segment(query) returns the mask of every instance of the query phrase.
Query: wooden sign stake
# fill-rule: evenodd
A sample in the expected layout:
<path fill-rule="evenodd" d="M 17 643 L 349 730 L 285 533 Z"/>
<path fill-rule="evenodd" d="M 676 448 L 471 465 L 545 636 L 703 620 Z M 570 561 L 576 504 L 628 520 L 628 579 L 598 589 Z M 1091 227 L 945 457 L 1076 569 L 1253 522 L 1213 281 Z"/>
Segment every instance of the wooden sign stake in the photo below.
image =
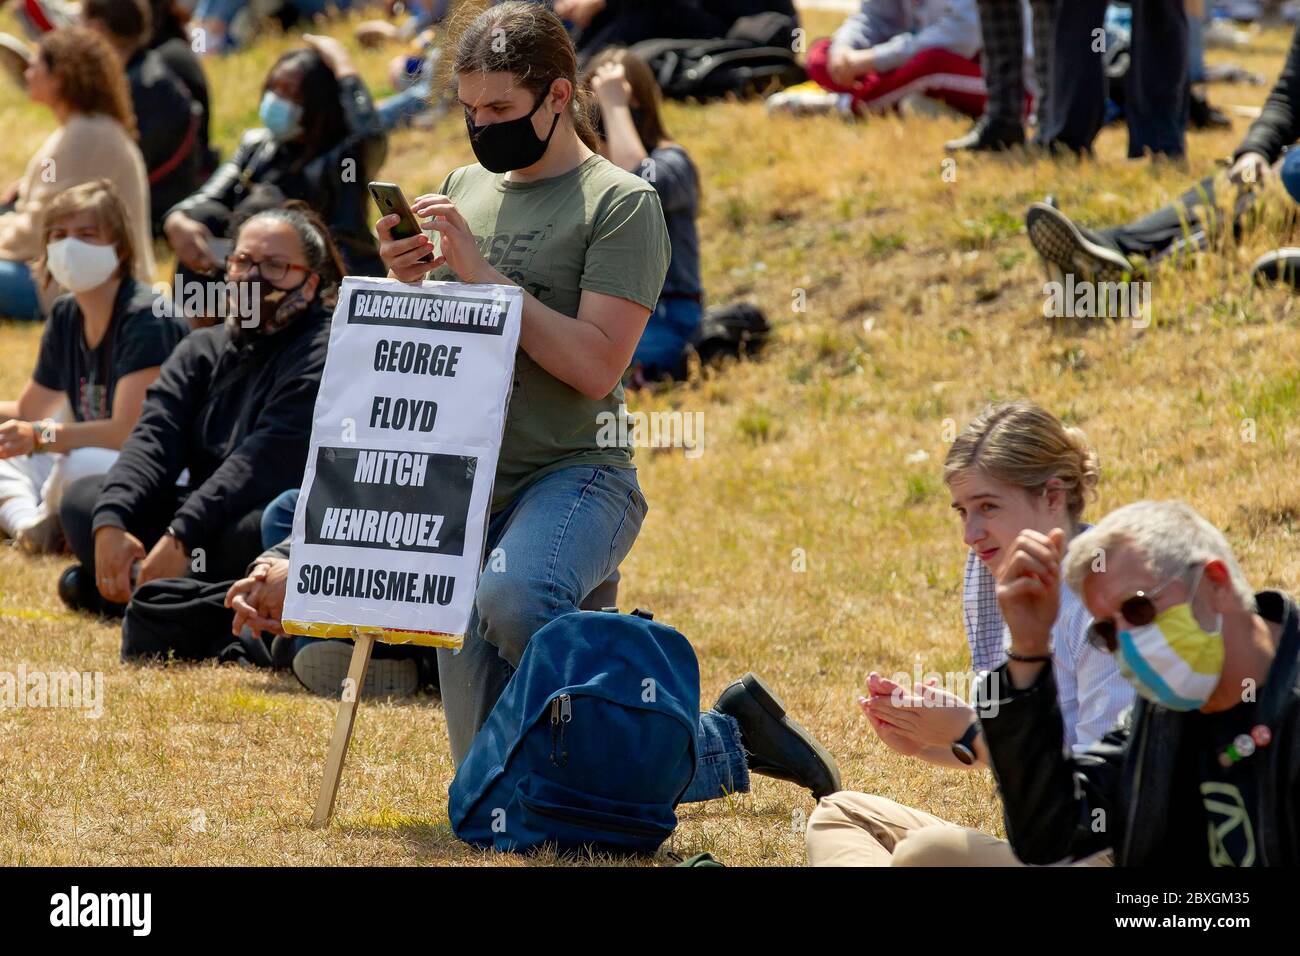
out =
<path fill-rule="evenodd" d="M 354 648 L 337 713 L 332 738 L 327 753 L 323 778 L 312 823 L 313 828 L 321 828 L 329 825 L 341 779 L 342 770 L 352 734 L 358 703 L 364 683 L 375 639 L 372 635 L 353 630 Z"/>

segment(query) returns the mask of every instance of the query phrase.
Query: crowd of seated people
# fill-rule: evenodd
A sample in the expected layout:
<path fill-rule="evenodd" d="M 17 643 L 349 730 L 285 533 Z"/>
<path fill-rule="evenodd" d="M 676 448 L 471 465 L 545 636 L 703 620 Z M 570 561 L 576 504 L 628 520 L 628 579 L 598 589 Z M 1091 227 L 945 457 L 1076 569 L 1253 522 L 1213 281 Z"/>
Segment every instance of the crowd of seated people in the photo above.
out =
<path fill-rule="evenodd" d="M 25 73 L 26 95 L 58 121 L 0 211 L 0 315 L 44 322 L 36 363 L 18 398 L 0 403 L 0 531 L 30 553 L 72 553 L 56 589 L 70 609 L 119 619 L 124 662 L 230 660 L 288 670 L 314 695 L 339 696 L 352 651 L 346 642 L 287 635 L 282 624 L 295 512 L 337 296 L 346 275 L 515 285 L 525 290 L 514 378 L 529 399 L 508 407 L 485 543 L 510 555 L 507 566 L 484 566 L 461 650 L 385 647 L 376 652 L 363 693 L 395 698 L 434 688 L 443 700 L 451 756 L 459 766 L 539 630 L 560 615 L 607 603 L 649 510 L 629 448 L 601 443 L 598 422 L 625 404 L 627 388 L 687 375 L 690 346 L 705 316 L 698 224 L 703 178 L 688 149 L 668 133 L 654 70 L 628 46 L 651 37 L 720 37 L 740 16 L 796 13 L 790 4 L 719 0 L 650 4 L 598 0 L 492 3 L 437 49 L 475 159 L 410 204 L 425 230 L 398 238 L 396 216 L 373 217 L 365 185 L 380 174 L 397 117 L 428 106 L 426 89 L 384 114 L 340 41 L 312 33 L 274 62 L 261 85 L 257 126 L 219 163 L 209 137 L 210 95 L 183 18 L 166 0 L 85 0 L 73 21 L 44 30 Z M 1291 781 L 1289 749 L 1266 751 L 1254 765 L 1220 757 L 1257 725 L 1288 732 L 1300 718 L 1292 666 L 1300 656 L 1300 612 L 1284 594 L 1250 591 L 1223 535 L 1181 503 L 1140 502 L 1085 524 L 1084 509 L 1100 478 L 1096 452 L 1082 433 L 1028 400 L 986 407 L 951 444 L 942 473 L 967 546 L 962 613 L 977 681 L 968 698 L 870 672 L 859 703 L 870 727 L 891 751 L 940 766 L 994 771 L 1008 822 L 1006 841 L 879 796 L 845 791 L 834 756 L 790 716 L 773 711 L 774 692 L 751 673 L 698 714 L 698 770 L 683 803 L 747 792 L 753 773 L 795 782 L 819 801 L 807 827 L 807 856 L 814 865 L 981 865 L 1297 861 L 1293 792 L 1245 807 L 1254 837 L 1205 842 L 1206 783 L 1256 795 L 1249 776 L 1267 760 L 1273 780 Z M 807 53 L 811 78 L 855 116 L 891 107 L 906 93 L 936 97 L 976 121 L 957 149 L 1001 149 L 1021 143 L 1031 112 L 1044 148 L 1089 151 L 1105 93 L 1067 77 L 1091 77 L 1095 59 L 1077 47 L 1105 4 L 863 1 L 860 12 Z M 1276 88 L 1236 154 L 1232 175 L 1236 219 L 1208 213 L 1225 188 L 1212 179 L 1139 224 L 1093 233 L 1045 202 L 1029 210 L 1028 241 L 1054 268 L 1110 280 L 1176 248 L 1204 248 L 1240 219 L 1299 130 L 1300 30 Z M 1125 98 L 1131 155 L 1184 155 L 1187 25 L 1180 1 L 1135 4 L 1132 43 L 1145 52 Z M 175 279 L 222 287 L 225 307 L 174 314 L 172 299 L 156 290 L 155 237 L 177 260 Z M 1075 822 L 1096 807 L 1143 816 L 1148 830 L 1088 836 Z M 1171 773 L 1141 796 L 1124 782 L 1134 761 L 1165 760 Z M 1255 271 L 1293 280 L 1300 254 L 1282 250 Z M 407 40 L 450 14 L 445 3 L 417 6 Z M 1232 697 L 1242 678 L 1276 689 L 1256 704 Z M 199 16 L 225 29 L 238 5 L 205 4 Z M 1025 88 L 1025 31 L 1033 33 L 1039 78 Z M 1111 570 L 1101 577 L 1086 562 L 1094 546 L 1109 548 Z M 1186 731 L 1181 749 L 1144 728 Z M 366 43 L 395 38 L 372 24 Z"/>

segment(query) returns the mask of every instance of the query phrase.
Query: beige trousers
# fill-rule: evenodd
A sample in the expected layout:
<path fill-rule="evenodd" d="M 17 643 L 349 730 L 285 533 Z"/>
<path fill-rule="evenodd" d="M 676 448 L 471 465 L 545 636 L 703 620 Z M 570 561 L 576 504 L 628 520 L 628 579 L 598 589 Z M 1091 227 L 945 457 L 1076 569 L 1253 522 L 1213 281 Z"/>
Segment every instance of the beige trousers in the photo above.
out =
<path fill-rule="evenodd" d="M 806 834 L 806 844 L 809 863 L 814 866 L 1013 867 L 1024 866 L 1014 854 L 1009 843 L 974 829 L 959 826 L 928 813 L 910 808 L 887 798 L 842 790 L 821 799 L 809 819 Z M 1104 852 L 1072 865 L 1110 865 L 1110 854 Z"/>

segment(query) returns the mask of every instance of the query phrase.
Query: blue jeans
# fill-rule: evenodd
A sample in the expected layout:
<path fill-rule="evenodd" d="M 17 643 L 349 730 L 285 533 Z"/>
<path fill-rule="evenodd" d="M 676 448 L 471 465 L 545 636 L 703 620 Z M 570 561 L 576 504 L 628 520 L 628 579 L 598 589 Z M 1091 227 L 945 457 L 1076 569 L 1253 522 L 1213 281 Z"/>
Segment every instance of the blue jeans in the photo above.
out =
<path fill-rule="evenodd" d="M 35 283 L 30 268 L 23 262 L 0 259 L 0 318 L 6 318 L 28 320 L 38 320 L 42 317 Z"/>
<path fill-rule="evenodd" d="M 665 374 L 681 378 L 685 371 L 685 351 L 699 325 L 703 315 L 703 308 L 697 300 L 665 297 L 660 299 L 648 322 L 632 358 L 632 364 L 642 366 L 646 375 L 653 378 Z"/>
<path fill-rule="evenodd" d="M 405 126 L 418 117 L 431 110 L 432 80 L 422 78 L 413 85 L 382 100 L 376 106 L 376 112 L 385 131 L 389 132 Z"/>
<path fill-rule="evenodd" d="M 296 488 L 285 491 L 275 498 L 263 511 L 261 521 L 261 529 L 262 545 L 264 549 L 269 549 L 279 544 L 292 534 L 292 524 L 300 491 Z"/>
<path fill-rule="evenodd" d="M 513 674 L 532 635 L 551 620 L 579 609 L 580 602 L 618 567 L 633 545 L 648 508 L 638 485 L 635 468 L 578 465 L 552 472 L 530 485 L 489 521 L 486 559 L 462 649 L 438 649 L 440 685 L 453 759 L 460 766 L 474 739 Z M 697 745 L 698 771 L 683 800 L 696 801 L 749 790 L 748 770 L 736 720 L 715 711 L 701 713 Z"/>
<path fill-rule="evenodd" d="M 1290 149 L 1285 154 L 1280 168 L 1279 177 L 1287 192 L 1295 202 L 1300 203 L 1300 149 Z"/>

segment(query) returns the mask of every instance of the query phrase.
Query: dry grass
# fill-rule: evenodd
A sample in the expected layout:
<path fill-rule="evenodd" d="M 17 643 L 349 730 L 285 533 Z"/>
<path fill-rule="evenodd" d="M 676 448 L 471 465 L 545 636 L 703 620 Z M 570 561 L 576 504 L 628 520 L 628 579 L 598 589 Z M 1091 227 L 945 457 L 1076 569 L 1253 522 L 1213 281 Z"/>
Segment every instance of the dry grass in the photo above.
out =
<path fill-rule="evenodd" d="M 706 283 L 713 301 L 755 300 L 779 323 L 770 356 L 636 402 L 638 408 L 704 411 L 705 454 L 690 461 L 679 451 L 641 454 L 638 465 L 652 511 L 625 571 L 624 607 L 647 606 L 692 638 L 700 657 L 706 701 L 748 668 L 762 673 L 839 759 L 847 787 L 878 792 L 968 825 L 1001 830 L 991 777 L 942 770 L 895 757 L 874 739 L 852 703 L 869 670 L 962 670 L 968 659 L 958 617 L 963 546 L 937 473 L 949 432 L 991 399 L 1029 395 L 1085 429 L 1099 448 L 1105 477 L 1094 515 L 1141 496 L 1185 497 L 1226 530 L 1257 587 L 1300 581 L 1300 495 L 1294 479 L 1300 388 L 1295 300 L 1285 292 L 1251 292 L 1244 270 L 1256 253 L 1284 238 L 1276 221 L 1250 235 L 1246 248 L 1157 275 L 1151 328 L 1112 325 L 1054 331 L 1042 317 L 1042 277 L 1022 232 L 1023 207 L 1051 190 L 1066 210 L 1098 225 L 1142 213 L 1186 186 L 1188 171 L 1123 161 L 1124 132 L 1104 131 L 1095 163 L 1024 157 L 960 159 L 955 183 L 941 177 L 941 142 L 964 127 L 957 119 L 887 118 L 852 127 L 833 119 L 767 121 L 758 103 L 668 108 L 670 129 L 694 153 L 707 181 L 702 226 Z M 100 670 L 106 677 L 106 712 L 97 722 L 58 709 L 0 711 L 0 863 L 321 864 L 514 863 L 459 846 L 448 831 L 444 794 L 452 775 L 441 709 L 432 701 L 363 707 L 333 828 L 321 834 L 306 827 L 331 724 L 332 705 L 304 694 L 290 678 L 227 667 L 122 668 L 114 627 L 64 613 L 53 590 L 62 560 L 29 561 L 0 552 L 0 668 Z M 812 802 L 792 785 L 759 779 L 750 795 L 687 808 L 668 848 L 683 855 L 707 849 L 729 864 L 800 864 L 804 853 L 795 820 Z M 416 195 L 470 155 L 455 117 L 432 131 L 395 137 L 383 175 Z M 284 42 L 270 40 L 215 67 L 216 132 L 225 149 L 255 114 L 257 83 Z M 0 89 L 0 172 L 16 177 L 50 120 Z M 30 369 L 39 331 L 0 323 L 0 394 L 14 395 Z M 1237 143 L 1247 121 L 1230 132 L 1191 136 L 1191 174 L 1204 175 Z M 1288 37 L 1268 32 L 1240 60 L 1272 77 L 1280 66 Z M 1215 86 L 1217 104 L 1259 104 L 1265 89 Z M 366 54 L 362 69 L 382 92 L 384 56 Z M 834 26 L 832 17 L 810 17 L 814 35 Z M 807 292 L 807 312 L 791 311 L 796 289 Z M 1242 441 L 1243 419 L 1254 420 L 1258 440 Z M 792 571 L 796 549 L 805 549 L 806 572 Z"/>

